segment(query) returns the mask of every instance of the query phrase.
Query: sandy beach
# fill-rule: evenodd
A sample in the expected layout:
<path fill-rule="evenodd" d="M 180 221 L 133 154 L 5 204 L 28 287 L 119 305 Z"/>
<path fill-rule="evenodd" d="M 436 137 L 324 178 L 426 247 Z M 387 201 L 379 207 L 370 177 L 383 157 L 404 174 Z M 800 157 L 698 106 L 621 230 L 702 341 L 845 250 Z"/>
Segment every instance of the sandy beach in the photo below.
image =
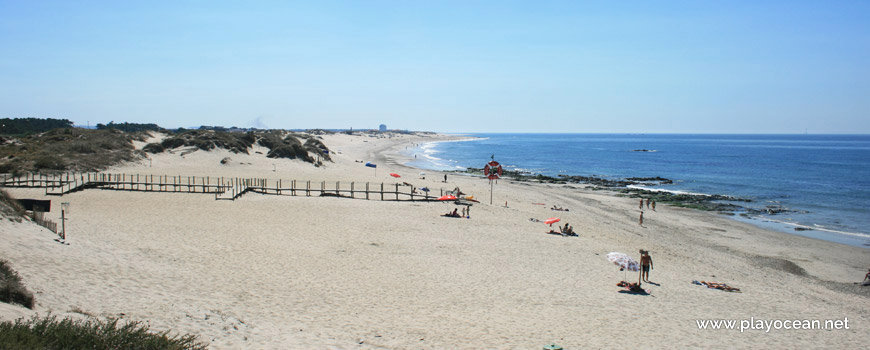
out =
<path fill-rule="evenodd" d="M 6 189 L 16 198 L 52 199 L 51 219 L 60 223 L 60 202 L 69 202 L 68 245 L 55 243 L 56 235 L 29 222 L 0 222 L 0 258 L 10 261 L 36 299 L 35 310 L 0 303 L 0 321 L 51 313 L 63 317 L 116 317 L 147 322 L 154 330 L 196 334 L 213 349 L 539 349 L 553 342 L 567 349 L 657 348 L 852 348 L 866 345 L 870 323 L 870 287 L 857 286 L 870 266 L 870 250 L 761 229 L 720 215 L 659 204 L 656 211 L 645 210 L 641 227 L 637 200 L 573 185 L 549 185 L 499 180 L 490 199 L 490 183 L 478 177 L 445 174 L 406 167 L 401 151 L 419 143 L 462 138 L 450 135 L 371 137 L 336 134 L 322 136 L 334 159 L 320 167 L 296 160 L 266 158 L 264 149 L 255 148 L 249 156 L 222 151 L 165 153 L 108 170 L 114 173 L 195 176 L 254 177 L 270 179 L 386 183 L 406 182 L 438 191 L 458 188 L 482 202 L 472 206 L 470 219 L 439 216 L 458 207 L 452 203 L 383 201 L 329 197 L 275 196 L 250 193 L 232 202 L 206 194 L 134 192 L 90 189 L 58 197 L 46 197 L 44 189 Z M 619 280 L 637 281 L 638 273 L 621 271 L 604 257 L 611 252 L 623 252 L 639 259 L 638 249 L 649 250 L 654 262 L 648 296 L 620 293 Z M 699 329 L 699 322 L 710 319 L 755 322 L 848 320 L 848 329 Z M 573 226 L 579 237 L 544 234 L 550 227 L 537 221 L 556 216 Z M 692 280 L 721 282 L 740 289 L 742 293 L 730 293 L 693 284 Z M 367 160 L 379 164 L 377 169 L 362 166 Z M 550 211 L 554 204 L 571 211 Z"/>

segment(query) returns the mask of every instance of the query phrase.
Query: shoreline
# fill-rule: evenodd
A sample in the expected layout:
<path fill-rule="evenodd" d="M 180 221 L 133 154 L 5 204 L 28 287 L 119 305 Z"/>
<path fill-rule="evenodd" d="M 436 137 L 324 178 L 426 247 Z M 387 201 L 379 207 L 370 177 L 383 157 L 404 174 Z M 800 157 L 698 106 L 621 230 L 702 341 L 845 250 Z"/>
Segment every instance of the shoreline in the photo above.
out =
<path fill-rule="evenodd" d="M 418 187 L 459 188 L 482 201 L 472 206 L 470 219 L 443 218 L 439 215 L 456 207 L 453 203 L 372 201 L 325 197 L 247 195 L 235 201 L 217 201 L 210 195 L 114 191 L 90 189 L 58 197 L 46 197 L 41 189 L 8 189 L 17 198 L 44 198 L 71 203 L 67 224 L 70 246 L 56 244 L 48 231 L 27 223 L 0 222 L 0 256 L 10 261 L 38 300 L 35 311 L 0 303 L 0 319 L 7 320 L 50 312 L 61 317 L 112 317 L 148 321 L 154 330 L 197 334 L 214 349 L 256 348 L 469 349 L 485 346 L 500 349 L 537 348 L 555 342 L 567 349 L 636 346 L 624 329 L 645 329 L 649 347 L 717 347 L 724 343 L 737 347 L 851 347 L 863 344 L 870 311 L 855 307 L 870 299 L 870 288 L 854 285 L 866 271 L 867 250 L 768 230 L 704 212 L 665 205 L 646 213 L 643 225 L 638 224 L 637 200 L 570 185 L 501 181 L 493 187 L 493 204 L 489 205 L 490 187 L 485 179 L 448 173 L 448 184 L 435 171 L 424 179 L 395 156 L 407 145 L 432 138 L 399 137 L 385 140 L 333 134 L 324 141 L 335 153 L 334 162 L 318 167 L 298 161 L 217 151 L 154 155 L 152 160 L 113 168 L 118 174 L 139 172 L 338 181 L 411 182 Z M 751 317 L 771 319 L 830 319 L 848 317 L 852 330 L 762 333 L 698 330 L 697 319 L 747 319 Z M 621 272 L 603 256 L 616 250 L 636 257 L 639 248 L 651 251 L 655 264 L 647 296 L 619 293 L 618 280 L 638 278 L 636 274 Z M 554 216 L 573 225 L 578 238 L 544 234 L 549 226 L 529 221 Z M 741 289 L 742 293 L 729 293 L 692 285 L 691 280 L 724 282 Z M 357 161 L 380 161 L 377 173 Z M 52 211 L 46 217 L 59 222 L 59 212 Z M 220 166 L 220 160 L 229 155 L 233 162 Z M 402 179 L 391 179 L 389 172 L 401 173 Z M 571 211 L 551 211 L 552 204 Z"/>
<path fill-rule="evenodd" d="M 862 248 L 870 250 L 870 235 L 862 232 L 851 232 L 817 227 L 818 224 L 778 220 L 774 216 L 768 217 L 760 215 L 763 210 L 743 205 L 736 205 L 732 202 L 753 202 L 742 198 L 726 195 L 701 193 L 684 190 L 675 190 L 645 187 L 644 181 L 625 181 L 633 178 L 599 179 L 597 175 L 591 176 L 560 174 L 556 177 L 540 174 L 530 174 L 526 177 L 510 178 L 506 175 L 503 179 L 508 180 L 535 183 L 529 180 L 541 175 L 546 180 L 559 183 L 564 182 L 575 184 L 596 185 L 598 181 L 594 182 L 583 181 L 583 179 L 592 179 L 608 182 L 601 189 L 605 190 L 622 191 L 642 196 L 654 193 L 665 193 L 671 196 L 685 196 L 697 198 L 706 197 L 703 202 L 713 204 L 712 206 L 694 208 L 692 204 L 686 205 L 697 210 L 718 214 L 731 215 L 734 220 L 742 222 L 747 222 L 763 229 L 772 230 L 777 232 Z M 403 165 L 426 171 L 440 171 L 445 172 L 468 173 L 468 170 L 434 170 L 423 167 L 418 168 L 409 163 L 419 160 L 405 158 Z M 487 138 L 474 137 L 469 139 L 426 142 L 426 144 L 435 144 L 443 142 L 470 141 Z M 786 214 L 791 210 L 780 207 L 771 209 L 777 211 L 772 215 L 781 214 Z M 677 199 L 674 203 L 682 203 L 685 201 Z M 569 181 L 578 177 L 581 181 Z M 417 149 L 423 149 L 423 144 Z M 694 199 L 688 203 L 695 203 Z"/>

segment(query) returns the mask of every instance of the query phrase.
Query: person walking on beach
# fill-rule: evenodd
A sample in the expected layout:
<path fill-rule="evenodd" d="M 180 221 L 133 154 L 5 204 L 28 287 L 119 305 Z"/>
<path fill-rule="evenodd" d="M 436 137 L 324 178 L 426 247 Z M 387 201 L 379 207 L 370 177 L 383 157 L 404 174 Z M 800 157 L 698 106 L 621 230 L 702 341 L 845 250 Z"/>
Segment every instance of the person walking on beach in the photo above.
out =
<path fill-rule="evenodd" d="M 646 206 L 648 210 L 650 207 L 651 199 L 647 198 L 646 202 Z"/>
<path fill-rule="evenodd" d="M 640 260 L 642 275 L 642 280 L 645 282 L 650 282 L 648 277 L 649 275 L 649 270 L 653 267 L 653 263 L 648 251 L 640 250 L 641 256 L 641 262 Z"/>
<path fill-rule="evenodd" d="M 442 182 L 446 183 L 447 181 L 447 174 L 444 174 L 444 181 Z"/>
<path fill-rule="evenodd" d="M 655 211 L 656 206 L 656 202 L 653 200 L 651 204 L 652 206 L 652 210 Z"/>
<path fill-rule="evenodd" d="M 643 216 L 644 212 L 642 211 L 640 212 L 639 221 L 639 225 L 642 226 L 643 224 Z"/>
<path fill-rule="evenodd" d="M 642 212 L 643 210 L 643 202 L 644 204 L 643 198 L 641 198 L 639 204 L 639 208 Z"/>

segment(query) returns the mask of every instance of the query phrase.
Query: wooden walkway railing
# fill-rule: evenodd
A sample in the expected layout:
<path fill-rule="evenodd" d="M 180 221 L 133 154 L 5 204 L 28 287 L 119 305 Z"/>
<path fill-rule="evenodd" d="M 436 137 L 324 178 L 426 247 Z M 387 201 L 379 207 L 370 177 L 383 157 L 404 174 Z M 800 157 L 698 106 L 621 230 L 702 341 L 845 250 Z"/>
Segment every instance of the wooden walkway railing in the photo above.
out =
<path fill-rule="evenodd" d="M 234 200 L 249 192 L 267 195 L 290 196 L 330 196 L 370 200 L 395 201 L 434 201 L 445 193 L 443 189 L 438 190 L 438 195 L 423 192 L 408 184 L 394 184 L 359 182 L 320 182 L 258 178 L 199 177 L 191 176 L 94 173 L 71 173 L 57 175 L 31 174 L 15 177 L 4 174 L 0 180 L 0 187 L 45 188 L 45 195 L 55 195 L 59 196 L 86 189 L 100 189 L 151 192 L 170 192 L 214 194 L 216 200 Z"/>

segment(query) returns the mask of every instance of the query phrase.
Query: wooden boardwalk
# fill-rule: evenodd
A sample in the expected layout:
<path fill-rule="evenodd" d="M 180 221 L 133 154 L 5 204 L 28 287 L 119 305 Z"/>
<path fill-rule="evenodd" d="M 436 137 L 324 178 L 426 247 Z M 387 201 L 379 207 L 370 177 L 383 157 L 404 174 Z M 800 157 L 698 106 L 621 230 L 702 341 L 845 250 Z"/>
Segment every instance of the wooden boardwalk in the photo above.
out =
<path fill-rule="evenodd" d="M 214 194 L 216 200 L 234 200 L 249 192 L 267 195 L 288 196 L 332 196 L 344 198 L 389 201 L 434 201 L 445 193 L 443 189 L 438 190 L 438 195 L 423 192 L 410 185 L 397 183 L 391 184 L 363 182 L 321 182 L 258 178 L 236 178 L 169 175 L 115 174 L 107 173 L 67 173 L 59 175 L 30 174 L 14 177 L 5 173 L 0 180 L 0 187 L 44 188 L 46 195 L 62 196 L 70 193 L 87 189 L 96 189 L 130 191 Z"/>

